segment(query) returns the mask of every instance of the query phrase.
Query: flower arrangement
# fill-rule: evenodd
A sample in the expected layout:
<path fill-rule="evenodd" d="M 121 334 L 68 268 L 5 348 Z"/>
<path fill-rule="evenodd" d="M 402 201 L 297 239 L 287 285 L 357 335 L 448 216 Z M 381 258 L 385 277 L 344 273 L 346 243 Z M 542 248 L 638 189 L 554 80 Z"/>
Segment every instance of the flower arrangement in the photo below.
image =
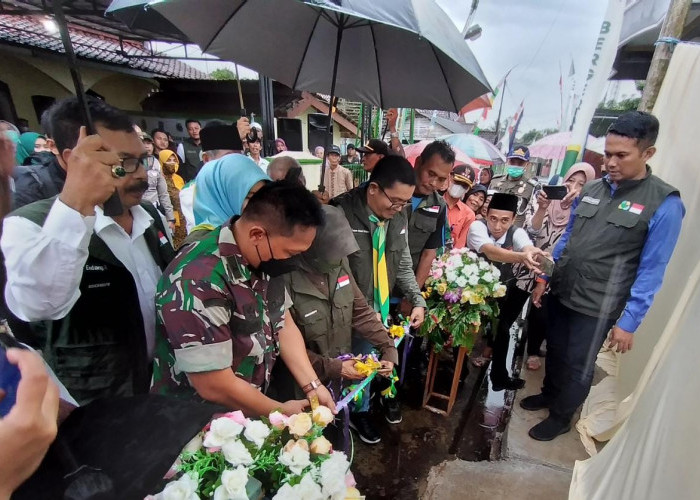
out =
<path fill-rule="evenodd" d="M 418 333 L 433 342 L 434 350 L 439 353 L 450 339 L 455 347 L 464 347 L 471 349 L 481 328 L 482 317 L 494 318 L 500 313 L 495 299 L 505 295 L 506 287 L 499 282 L 500 271 L 489 262 L 465 248 L 452 250 L 433 261 L 430 274 L 426 282 L 426 290 L 423 294 L 428 306 L 426 318 Z"/>
<path fill-rule="evenodd" d="M 334 451 L 331 444 L 322 434 L 325 427 L 335 419 L 332 411 L 323 405 L 310 412 L 287 416 L 277 411 L 259 420 L 248 419 L 239 411 L 228 413 L 212 420 L 183 450 L 166 478 L 171 480 L 160 493 L 145 500 L 199 500 L 203 499 L 226 500 L 255 500 L 264 497 L 279 500 L 340 500 L 365 498 L 354 488 L 355 484 L 345 453 Z"/>

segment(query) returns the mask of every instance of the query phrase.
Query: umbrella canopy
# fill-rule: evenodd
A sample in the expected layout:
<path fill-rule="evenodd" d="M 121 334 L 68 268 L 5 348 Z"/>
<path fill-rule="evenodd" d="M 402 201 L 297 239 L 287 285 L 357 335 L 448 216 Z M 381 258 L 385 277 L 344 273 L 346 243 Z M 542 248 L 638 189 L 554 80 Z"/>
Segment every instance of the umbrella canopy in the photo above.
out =
<path fill-rule="evenodd" d="M 560 160 L 564 158 L 568 144 L 570 144 L 572 132 L 566 131 L 549 135 L 533 143 L 529 148 L 531 157 L 546 159 Z M 587 145 L 596 140 L 593 136 L 588 135 Z"/>
<path fill-rule="evenodd" d="M 249 67 L 290 87 L 363 101 L 383 108 L 408 107 L 456 111 L 474 98 L 490 90 L 481 68 L 454 24 L 433 0 L 394 0 L 390 3 L 371 0 L 345 0 L 341 2 L 326 0 L 151 0 L 145 13 L 158 12 L 205 52 Z M 123 0 L 117 0 L 107 11 L 118 18 L 125 11 L 132 17 L 134 7 L 118 9 Z M 336 61 L 337 75 L 333 74 Z"/>
<path fill-rule="evenodd" d="M 412 165 L 415 165 L 415 160 L 432 141 L 430 140 L 424 140 L 404 147 L 406 158 Z M 465 153 L 453 146 L 452 147 L 456 156 L 455 165 L 468 165 L 476 170 L 478 175 L 478 166 L 476 162 Z"/>
<path fill-rule="evenodd" d="M 461 133 L 463 134 L 452 134 L 441 137 L 440 139 L 444 140 L 454 147 L 464 152 L 472 158 L 478 165 L 491 165 L 495 163 L 505 163 L 505 156 L 500 152 L 496 146 L 478 136 L 471 134 Z"/>
<path fill-rule="evenodd" d="M 162 35 L 179 40 L 186 41 L 186 36 L 182 33 L 166 19 L 156 12 L 151 11 L 144 0 L 113 0 L 105 12 L 106 17 L 113 17 L 120 20 L 133 29 L 137 29 L 151 32 L 155 34 Z M 113 14 L 117 11 L 118 15 Z"/>

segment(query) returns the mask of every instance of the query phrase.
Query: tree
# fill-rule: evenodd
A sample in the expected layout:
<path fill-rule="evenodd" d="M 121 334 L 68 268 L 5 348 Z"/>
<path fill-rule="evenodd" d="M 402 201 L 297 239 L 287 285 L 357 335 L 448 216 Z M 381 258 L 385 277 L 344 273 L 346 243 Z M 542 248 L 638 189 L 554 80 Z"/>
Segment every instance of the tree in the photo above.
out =
<path fill-rule="evenodd" d="M 235 75 L 230 69 L 224 68 L 220 68 L 212 71 L 209 76 L 215 80 L 236 80 Z"/>
<path fill-rule="evenodd" d="M 530 130 L 522 135 L 517 141 L 518 143 L 526 145 L 530 145 L 540 139 L 547 136 L 558 132 L 558 130 L 553 128 L 550 128 L 541 130 L 534 129 Z"/>

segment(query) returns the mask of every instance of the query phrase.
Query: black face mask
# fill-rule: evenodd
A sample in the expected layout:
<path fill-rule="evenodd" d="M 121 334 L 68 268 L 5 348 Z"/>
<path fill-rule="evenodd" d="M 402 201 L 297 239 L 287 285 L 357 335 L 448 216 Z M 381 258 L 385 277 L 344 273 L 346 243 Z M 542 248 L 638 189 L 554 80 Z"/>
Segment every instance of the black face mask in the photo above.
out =
<path fill-rule="evenodd" d="M 266 234 L 271 257 L 268 261 L 263 261 L 257 246 L 256 249 L 258 256 L 261 261 L 255 271 L 269 275 L 271 277 L 276 277 L 293 271 L 297 269 L 299 265 L 298 259 L 296 256 L 285 259 L 275 259 L 270 242 L 269 235 Z"/>

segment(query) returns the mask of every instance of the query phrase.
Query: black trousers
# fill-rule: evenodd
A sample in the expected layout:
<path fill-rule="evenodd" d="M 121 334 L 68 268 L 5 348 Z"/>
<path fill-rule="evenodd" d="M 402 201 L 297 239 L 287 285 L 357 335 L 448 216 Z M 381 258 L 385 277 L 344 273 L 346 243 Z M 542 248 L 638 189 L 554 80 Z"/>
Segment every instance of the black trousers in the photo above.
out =
<path fill-rule="evenodd" d="M 541 307 L 532 306 L 528 314 L 527 319 L 526 337 L 523 340 L 527 339 L 527 356 L 538 356 L 543 342 L 546 336 L 548 325 L 548 306 L 549 294 L 545 294 L 541 300 Z"/>
<path fill-rule="evenodd" d="M 510 340 L 510 329 L 513 324 L 520 314 L 530 294 L 520 289 L 513 284 L 508 286 L 506 294 L 499 302 L 500 312 L 498 319 L 498 324 L 491 345 L 493 349 L 491 368 L 491 378 L 494 383 L 503 383 L 509 378 L 507 363 L 507 357 Z"/>
<path fill-rule="evenodd" d="M 550 402 L 550 416 L 568 423 L 577 409 L 585 400 L 589 393 L 593 379 L 596 357 L 610 329 L 615 323 L 614 319 L 598 318 L 581 314 L 561 304 L 555 295 L 549 298 L 549 324 L 547 342 L 546 370 L 542 393 Z"/>

